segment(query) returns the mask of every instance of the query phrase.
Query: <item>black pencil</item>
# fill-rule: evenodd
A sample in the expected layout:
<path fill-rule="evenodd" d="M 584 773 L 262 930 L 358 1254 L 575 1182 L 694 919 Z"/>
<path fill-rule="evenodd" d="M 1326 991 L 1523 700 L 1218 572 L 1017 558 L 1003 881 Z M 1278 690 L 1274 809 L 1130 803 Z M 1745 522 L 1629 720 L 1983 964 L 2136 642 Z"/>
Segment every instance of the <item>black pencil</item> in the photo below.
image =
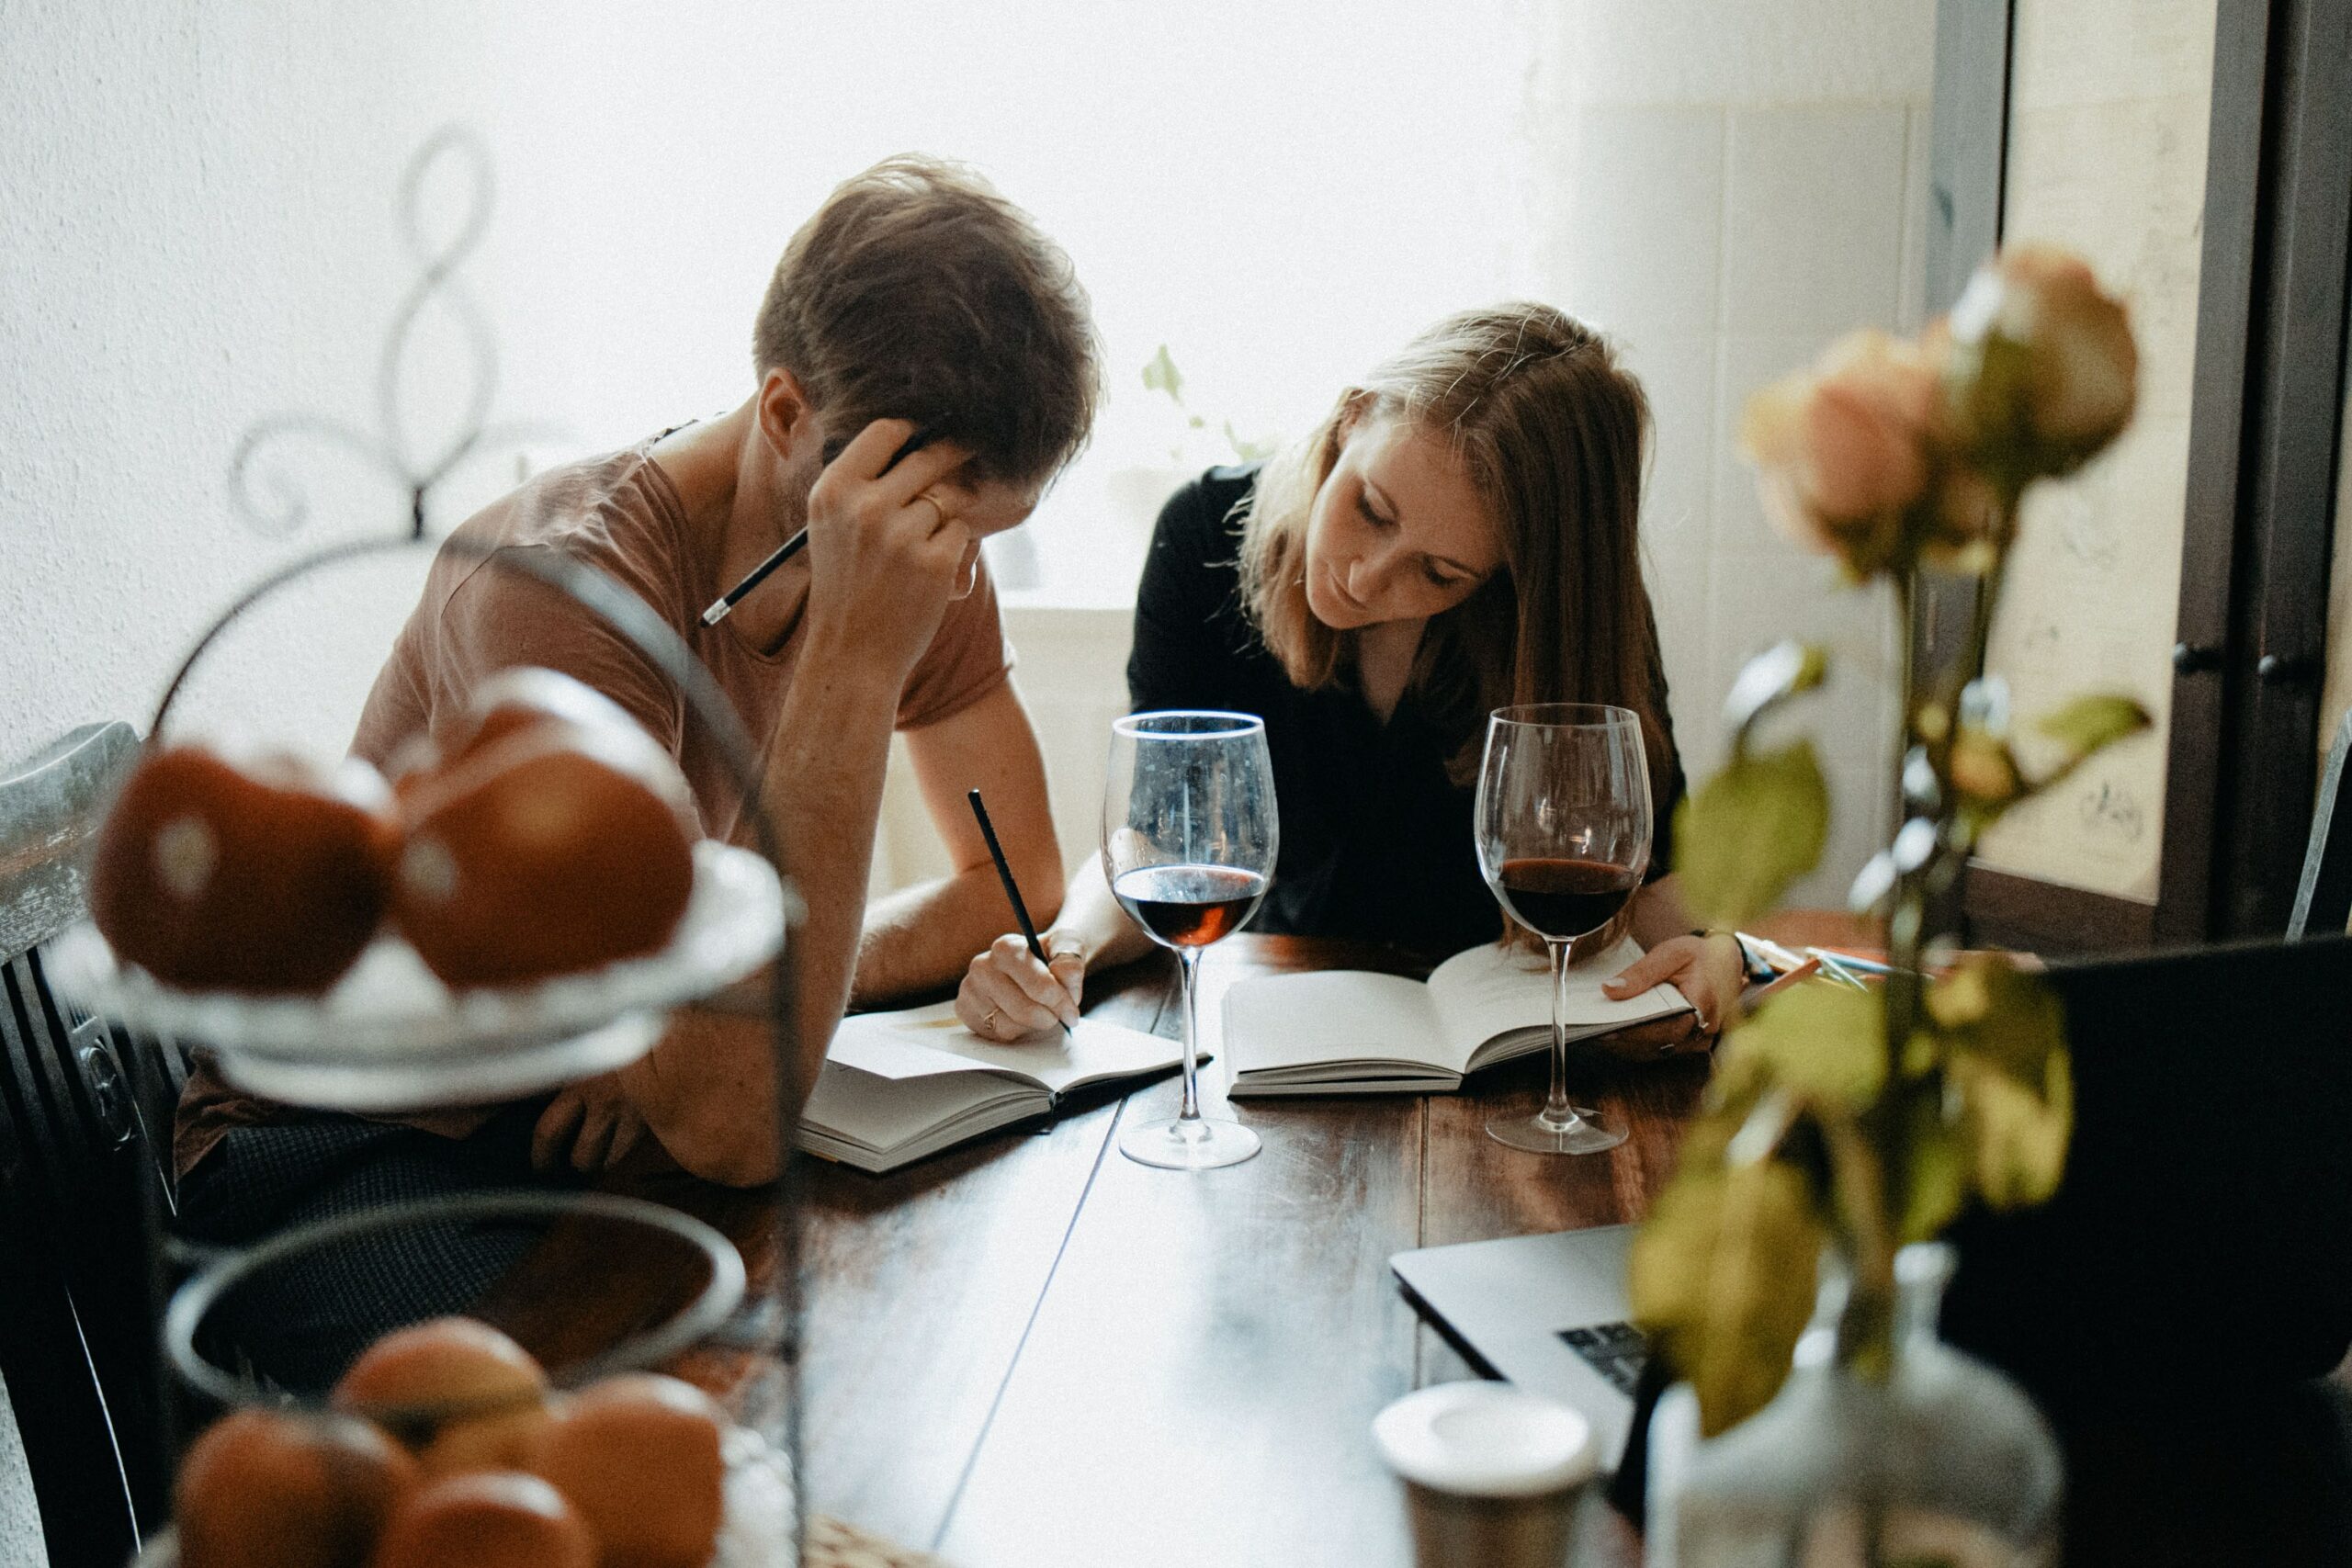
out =
<path fill-rule="evenodd" d="M 967 800 L 983 835 L 996 870 L 1031 954 L 1050 968 L 1050 964 L 986 808 L 979 789 L 972 788 L 967 793 Z M 1061 1027 L 1066 1036 L 1070 1033 L 1069 1026 L 1064 1022 Z"/>
<path fill-rule="evenodd" d="M 700 615 L 701 624 L 706 626 L 716 626 L 729 615 L 738 603 L 807 545 L 808 530 L 804 527 L 784 542 L 779 547 Z M 885 472 L 929 443 L 933 433 L 919 428 L 893 457 Z M 846 447 L 847 437 L 837 436 L 826 442 L 820 451 L 820 459 L 828 468 Z"/>
<path fill-rule="evenodd" d="M 792 536 L 765 559 L 701 614 L 701 623 L 707 626 L 718 625 L 741 599 L 806 546 L 808 530 L 803 528 Z"/>

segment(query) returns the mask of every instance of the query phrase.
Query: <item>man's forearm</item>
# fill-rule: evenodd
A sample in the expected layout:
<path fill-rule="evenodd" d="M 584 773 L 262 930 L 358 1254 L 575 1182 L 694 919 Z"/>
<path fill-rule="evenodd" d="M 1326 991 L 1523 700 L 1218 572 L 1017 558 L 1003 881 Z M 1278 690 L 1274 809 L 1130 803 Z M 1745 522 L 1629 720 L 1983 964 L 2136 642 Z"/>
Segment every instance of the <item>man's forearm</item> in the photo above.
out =
<path fill-rule="evenodd" d="M 983 864 L 888 896 L 867 910 L 853 994 L 859 1006 L 881 1005 L 911 994 L 945 987 L 960 976 L 973 956 L 1016 923 L 992 864 Z M 1032 919 L 1042 931 L 1059 913 L 1061 892 L 1055 879 L 1044 876 L 1021 876 Z"/>
<path fill-rule="evenodd" d="M 855 972 L 878 815 L 898 698 L 897 685 L 837 663 L 831 671 L 813 648 L 800 661 L 801 675 L 781 716 L 769 760 L 765 795 L 806 909 L 804 920 L 795 931 L 800 1049 L 809 1073 L 821 1059 L 847 1003 Z"/>
<path fill-rule="evenodd" d="M 856 959 L 876 826 L 896 703 L 896 690 L 849 661 L 819 658 L 813 649 L 806 653 L 768 753 L 763 787 L 768 808 L 807 915 L 787 937 L 796 965 L 797 1040 L 801 1086 L 812 1084 L 847 1001 Z M 684 1168 L 710 1179 L 743 1185 L 774 1179 L 780 1151 L 770 1044 L 765 1029 L 741 1021 L 684 1021 L 623 1080 L 655 1136 Z"/>

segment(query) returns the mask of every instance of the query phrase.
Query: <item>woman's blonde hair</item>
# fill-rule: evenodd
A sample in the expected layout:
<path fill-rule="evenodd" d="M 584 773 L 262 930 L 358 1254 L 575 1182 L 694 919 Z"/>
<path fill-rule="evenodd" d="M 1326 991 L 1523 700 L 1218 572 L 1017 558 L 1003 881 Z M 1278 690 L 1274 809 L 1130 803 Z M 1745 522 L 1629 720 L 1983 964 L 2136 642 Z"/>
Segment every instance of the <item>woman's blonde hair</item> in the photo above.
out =
<path fill-rule="evenodd" d="M 1350 432 L 1367 420 L 1398 419 L 1447 442 L 1498 530 L 1504 565 L 1463 604 L 1430 619 L 1408 684 L 1437 723 L 1465 737 L 1450 767 L 1457 784 L 1475 778 L 1487 711 L 1505 705 L 1560 701 L 1614 703 L 1641 716 L 1659 811 L 1674 763 L 1654 614 L 1641 574 L 1637 518 L 1650 412 L 1641 386 L 1598 333 L 1547 305 L 1515 303 L 1460 313 L 1441 321 L 1343 395 L 1316 430 L 1267 462 L 1241 516 L 1242 599 L 1260 633 L 1294 683 L 1309 690 L 1329 685 L 1354 669 L 1355 636 L 1321 624 L 1307 606 L 1303 568 L 1309 512 Z"/>

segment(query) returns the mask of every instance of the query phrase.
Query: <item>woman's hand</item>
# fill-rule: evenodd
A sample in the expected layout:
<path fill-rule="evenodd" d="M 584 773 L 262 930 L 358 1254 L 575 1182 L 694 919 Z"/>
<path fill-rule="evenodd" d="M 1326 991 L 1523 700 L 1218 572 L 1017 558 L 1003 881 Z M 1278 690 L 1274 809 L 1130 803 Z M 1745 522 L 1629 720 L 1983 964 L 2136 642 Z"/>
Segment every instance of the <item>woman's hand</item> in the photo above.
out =
<path fill-rule="evenodd" d="M 1738 942 L 1726 932 L 1702 938 L 1687 934 L 1669 938 L 1650 948 L 1643 957 L 1604 984 L 1604 993 L 1613 999 L 1625 999 L 1660 983 L 1673 984 L 1690 1002 L 1695 1012 L 1690 1032 L 1702 1039 L 1718 1033 L 1732 1018 L 1745 983 L 1744 966 Z"/>
<path fill-rule="evenodd" d="M 957 994 L 956 1008 L 958 1018 L 973 1033 L 990 1041 L 1010 1042 L 1076 1022 L 1087 965 L 1078 938 L 1057 930 L 1045 933 L 1040 942 L 1051 957 L 1050 965 L 1037 962 L 1017 932 L 1001 936 L 971 961 Z"/>

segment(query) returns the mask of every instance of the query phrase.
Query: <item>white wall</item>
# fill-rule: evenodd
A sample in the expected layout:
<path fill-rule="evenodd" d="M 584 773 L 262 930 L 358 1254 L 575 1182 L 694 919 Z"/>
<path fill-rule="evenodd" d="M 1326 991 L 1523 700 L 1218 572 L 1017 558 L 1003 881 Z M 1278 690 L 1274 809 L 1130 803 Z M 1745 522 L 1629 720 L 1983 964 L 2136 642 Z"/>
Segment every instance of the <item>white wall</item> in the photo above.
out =
<path fill-rule="evenodd" d="M 905 0 L 888 17 L 846 0 L 601 0 L 557 8 L 413 0 L 388 6 L 318 6 L 284 0 L 9 0 L 0 64 L 0 760 L 93 716 L 141 714 L 201 615 L 287 548 L 245 534 L 226 514 L 220 476 L 240 431 L 283 408 L 367 417 L 380 327 L 413 273 L 391 227 L 392 188 L 411 148 L 452 117 L 481 127 L 497 164 L 501 206 L 472 274 L 503 345 L 504 410 L 560 429 L 534 457 L 610 448 L 747 392 L 749 321 L 784 240 L 837 179 L 883 155 L 914 147 L 970 159 L 1066 243 L 1099 304 L 1114 396 L 1087 467 L 1049 501 L 1036 525 L 1057 599 L 1114 602 L 1131 590 L 1151 499 L 1114 500 L 1184 434 L 1182 421 L 1140 386 L 1140 367 L 1161 341 L 1174 348 L 1197 405 L 1256 435 L 1303 426 L 1346 378 L 1444 309 L 1496 294 L 1520 234 L 1518 170 L 1493 153 L 1514 128 L 1527 26 L 1519 0 L 1390 5 L 1335 32 L 1323 8 L 1206 0 L 1179 7 Z M 252 633 L 212 684 L 210 712 L 337 747 L 414 581 L 400 570 L 307 596 Z M 308 455 L 292 466 L 315 488 L 322 516 L 305 543 L 398 519 L 400 499 L 344 465 Z M 412 378 L 420 425 L 449 412 L 446 353 Z M 448 493 L 452 520 L 514 476 L 492 461 Z"/>
<path fill-rule="evenodd" d="M 285 550 L 232 522 L 220 479 L 238 433 L 271 410 L 319 410 L 365 421 L 380 326 L 413 273 L 391 227 L 391 190 L 410 149 L 452 117 L 481 126 L 499 166 L 500 209 L 473 275 L 503 344 L 503 411 L 562 427 L 534 457 L 609 446 L 741 394 L 748 316 L 782 239 L 841 174 L 908 145 L 972 156 L 1068 244 L 1102 306 L 1115 388 L 1092 468 L 1051 502 L 1036 531 L 1049 560 L 1091 564 L 1068 599 L 1114 603 L 1140 540 L 1109 526 L 1115 471 L 1151 460 L 1171 431 L 1128 378 L 1160 340 L 1174 346 L 1200 400 L 1256 434 L 1302 426 L 1338 385 L 1447 308 L 1514 292 L 1536 292 L 1620 333 L 1657 407 L 1650 544 L 1679 731 L 1696 771 L 1715 760 L 1714 711 L 1738 659 L 1781 634 L 1829 635 L 1851 657 L 1821 716 L 1842 810 L 1831 866 L 1806 896 L 1829 901 L 1880 832 L 1886 642 L 1878 606 L 1827 595 L 1820 570 L 1770 536 L 1729 437 L 1741 398 L 1851 323 L 1915 319 L 1931 0 L 1571 0 L 1393 7 L 1337 37 L 1323 8 L 1214 3 L 1170 9 L 916 5 L 892 25 L 907 46 L 873 66 L 871 10 L 845 5 L 313 6 L 217 0 L 160 11 L 124 0 L 12 0 L 0 66 L 0 760 L 87 718 L 142 715 L 201 616 Z M 219 663 L 197 712 L 337 747 L 414 585 L 411 565 L 311 591 L 246 633 Z M 1116 697 L 1124 645 L 1113 616 L 1049 624 L 1023 623 L 1024 682 L 1041 709 L 1091 713 Z M 395 521 L 401 499 L 347 465 L 306 456 L 295 464 L 321 507 L 306 543 Z M 1091 842 L 1091 719 L 1054 754 L 1073 854 Z M 445 523 L 514 477 L 502 457 L 451 488 Z M 920 844 L 893 839 L 894 876 L 919 870 Z M 427 354 L 418 389 L 446 385 L 447 354 Z"/>
<path fill-rule="evenodd" d="M 455 28 L 445 9 L 280 6 L 151 6 L 65 0 L 10 0 L 0 64 L 0 762 L 88 719 L 145 716 L 164 675 L 205 613 L 285 550 L 232 525 L 222 501 L 222 473 L 239 431 L 260 413 L 291 406 L 348 415 L 364 412 L 379 323 L 412 270 L 390 242 L 390 189 L 409 150 L 454 104 L 420 39 Z M 266 654 L 259 638 L 238 644 L 221 667 L 297 729 L 347 731 L 351 704 L 390 632 L 387 617 L 366 618 L 345 591 L 279 621 Z M 399 514 L 397 498 L 344 465 L 319 465 L 314 539 L 370 527 Z"/>
<path fill-rule="evenodd" d="M 1896 641 L 1887 596 L 1843 590 L 1826 562 L 1788 547 L 1766 523 L 1735 436 L 1745 397 L 1857 325 L 1911 330 L 1920 323 L 1934 0 L 1563 0 L 1531 11 L 1529 67 L 1518 89 L 1530 227 L 1498 261 L 1498 277 L 1605 327 L 1624 346 L 1652 400 L 1657 433 L 1644 525 L 1679 743 L 1695 783 L 1722 761 L 1721 703 L 1741 662 L 1781 637 L 1803 636 L 1832 646 L 1838 672 L 1802 718 L 1820 742 L 1838 808 L 1824 864 L 1793 893 L 1797 902 L 1841 907 L 1850 877 L 1888 836 Z M 1053 624 L 1052 655 L 1023 657 L 1035 709 L 1114 712 L 1125 639 L 1116 621 L 1036 612 L 1014 628 L 1025 650 Z M 1070 796 L 1101 773 L 1102 734 L 1099 726 L 1067 726 L 1070 744 L 1048 736 L 1066 858 L 1076 863 L 1093 849 L 1092 799 Z M 904 783 L 892 795 L 877 873 L 890 882 L 937 873 L 939 863 Z"/>
<path fill-rule="evenodd" d="M 1711 0 L 1566 0 L 1550 8 L 1530 111 L 1541 163 L 1536 184 L 1539 286 L 1544 296 L 1605 327 L 1624 347 L 1651 396 L 1657 434 L 1645 525 L 1679 739 L 1695 781 L 1722 761 L 1721 701 L 1743 660 L 1781 637 L 1803 636 L 1832 646 L 1838 672 L 1805 716 L 1827 763 L 1837 812 L 1823 867 L 1795 891 L 1798 902 L 1839 906 L 1854 871 L 1885 840 L 1894 706 L 1893 614 L 1884 595 L 1838 589 L 1826 563 L 1788 547 L 1767 524 L 1735 439 L 1744 399 L 1856 325 L 1910 330 L 1920 319 L 1934 0 L 1783 0 L 1767 6 Z"/>

